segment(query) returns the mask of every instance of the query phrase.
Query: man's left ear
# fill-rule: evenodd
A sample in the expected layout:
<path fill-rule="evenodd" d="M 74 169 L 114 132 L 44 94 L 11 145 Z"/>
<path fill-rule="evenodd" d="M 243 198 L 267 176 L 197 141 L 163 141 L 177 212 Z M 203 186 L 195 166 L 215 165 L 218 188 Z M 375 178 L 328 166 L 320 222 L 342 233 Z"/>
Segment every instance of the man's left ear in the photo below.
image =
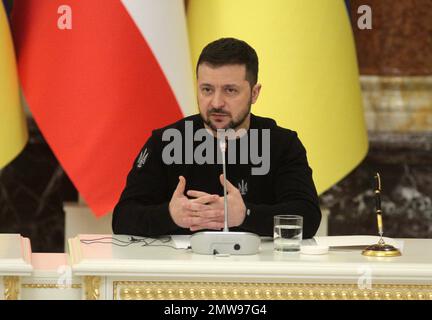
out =
<path fill-rule="evenodd" d="M 261 84 L 257 83 L 257 85 L 256 83 L 252 89 L 252 104 L 254 104 L 257 100 L 260 93 L 261 88 Z"/>

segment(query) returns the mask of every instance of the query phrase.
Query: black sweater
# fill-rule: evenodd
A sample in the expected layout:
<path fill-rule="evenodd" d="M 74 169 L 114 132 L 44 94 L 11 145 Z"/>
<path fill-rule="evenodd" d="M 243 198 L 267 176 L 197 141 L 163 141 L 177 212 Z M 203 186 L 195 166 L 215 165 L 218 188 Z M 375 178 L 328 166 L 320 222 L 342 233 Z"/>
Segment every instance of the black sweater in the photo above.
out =
<path fill-rule="evenodd" d="M 274 120 L 256 116 L 251 114 L 250 129 L 270 129 L 270 169 L 266 175 L 251 175 L 251 167 L 260 167 L 251 163 L 247 164 L 231 164 L 227 163 L 227 179 L 241 190 L 245 205 L 250 210 L 242 225 L 229 230 L 236 231 L 248 231 L 264 236 L 273 236 L 273 216 L 279 214 L 293 214 L 303 216 L 303 238 L 309 238 L 314 236 L 320 224 L 321 216 L 317 193 L 312 178 L 312 171 L 307 162 L 306 151 L 295 132 L 278 126 Z M 154 131 L 136 159 L 128 176 L 126 186 L 114 210 L 112 225 L 113 233 L 153 237 L 170 234 L 191 234 L 190 230 L 179 227 L 173 221 L 169 213 L 168 204 L 182 174 L 186 180 L 186 191 L 192 189 L 222 196 L 224 191 L 218 176 L 222 173 L 222 164 L 182 164 L 165 164 L 162 160 L 162 150 L 170 141 L 162 141 L 162 135 L 165 129 L 174 128 L 180 131 L 185 139 L 185 121 L 193 121 L 193 131 L 204 128 L 203 120 L 198 114 L 183 119 L 169 126 Z M 194 142 L 194 150 L 201 142 Z M 215 155 L 217 151 L 217 144 L 215 144 Z M 237 160 L 241 152 L 237 151 Z M 183 148 L 183 160 L 185 156 Z"/>

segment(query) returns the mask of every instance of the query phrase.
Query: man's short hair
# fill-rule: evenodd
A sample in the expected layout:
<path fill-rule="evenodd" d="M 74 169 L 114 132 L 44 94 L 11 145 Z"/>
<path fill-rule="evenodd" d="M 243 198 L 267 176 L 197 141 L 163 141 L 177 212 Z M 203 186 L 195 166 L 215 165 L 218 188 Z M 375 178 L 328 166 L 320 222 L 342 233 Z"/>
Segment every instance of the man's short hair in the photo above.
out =
<path fill-rule="evenodd" d="M 248 44 L 244 41 L 233 38 L 221 38 L 206 45 L 203 49 L 199 57 L 196 68 L 196 72 L 198 76 L 198 68 L 201 64 L 206 63 L 212 66 L 217 67 L 225 65 L 245 65 L 246 69 L 246 79 L 252 88 L 257 83 L 258 75 L 258 58 L 255 50 Z"/>

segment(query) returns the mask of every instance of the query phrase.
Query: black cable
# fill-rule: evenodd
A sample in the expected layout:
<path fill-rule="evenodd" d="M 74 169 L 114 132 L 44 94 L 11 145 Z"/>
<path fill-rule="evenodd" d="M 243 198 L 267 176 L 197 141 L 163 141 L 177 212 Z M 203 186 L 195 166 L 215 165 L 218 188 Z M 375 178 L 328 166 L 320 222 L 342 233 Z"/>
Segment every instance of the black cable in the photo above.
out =
<path fill-rule="evenodd" d="M 143 243 L 142 246 L 161 247 L 167 247 L 178 250 L 186 250 L 190 249 L 190 245 L 188 248 L 177 248 L 173 246 L 161 244 L 162 245 L 153 244 L 158 241 L 162 243 L 168 243 L 173 239 L 169 236 L 158 238 L 151 238 L 147 237 L 139 238 L 131 236 L 128 241 L 123 240 L 113 237 L 104 237 L 92 239 L 81 239 L 80 242 L 87 245 L 96 244 L 110 244 L 121 247 L 126 247 L 132 244 Z M 102 241 L 104 240 L 111 240 L 109 241 Z"/>
<path fill-rule="evenodd" d="M 98 243 L 112 243 L 110 242 L 102 242 L 102 240 L 113 240 L 122 243 L 126 244 L 130 244 L 130 243 L 132 239 L 130 241 L 126 241 L 122 240 L 112 237 L 102 237 L 100 238 L 88 239 L 84 239 L 80 240 L 80 242 L 85 244 Z"/>

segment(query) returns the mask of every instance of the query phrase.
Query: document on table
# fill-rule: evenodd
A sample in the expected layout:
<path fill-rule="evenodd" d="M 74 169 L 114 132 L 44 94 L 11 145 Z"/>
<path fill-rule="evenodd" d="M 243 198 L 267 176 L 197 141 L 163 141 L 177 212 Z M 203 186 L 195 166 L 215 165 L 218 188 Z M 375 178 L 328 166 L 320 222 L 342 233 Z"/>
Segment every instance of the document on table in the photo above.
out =
<path fill-rule="evenodd" d="M 349 247 L 354 248 L 358 247 L 364 249 L 365 247 L 373 244 L 377 244 L 380 238 L 379 236 L 363 235 L 350 235 L 346 236 L 331 236 L 315 237 L 312 239 L 305 240 L 304 245 L 314 245 L 327 246 L 331 248 L 340 248 Z M 386 244 L 390 244 L 397 248 L 401 251 L 403 250 L 404 241 L 400 239 L 396 239 L 384 237 L 383 238 Z"/>

